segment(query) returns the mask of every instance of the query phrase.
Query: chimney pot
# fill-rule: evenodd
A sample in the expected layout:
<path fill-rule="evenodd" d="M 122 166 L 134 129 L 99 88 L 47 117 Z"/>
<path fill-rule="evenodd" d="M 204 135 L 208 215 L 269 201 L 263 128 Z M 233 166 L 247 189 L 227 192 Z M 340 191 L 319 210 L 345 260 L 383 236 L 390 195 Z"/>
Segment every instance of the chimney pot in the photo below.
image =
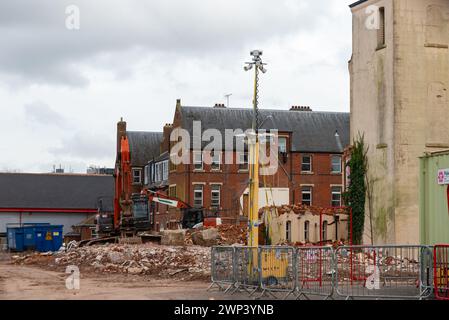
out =
<path fill-rule="evenodd" d="M 313 110 L 308 106 L 292 106 L 290 110 L 291 111 L 307 111 L 309 112 Z"/>

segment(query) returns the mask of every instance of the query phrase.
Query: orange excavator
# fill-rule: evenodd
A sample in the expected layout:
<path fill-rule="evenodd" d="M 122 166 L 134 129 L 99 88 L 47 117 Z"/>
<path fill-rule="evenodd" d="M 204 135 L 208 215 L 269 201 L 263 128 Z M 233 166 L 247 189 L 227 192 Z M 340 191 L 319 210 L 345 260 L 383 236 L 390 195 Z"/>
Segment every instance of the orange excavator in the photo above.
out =
<path fill-rule="evenodd" d="M 196 224 L 203 221 L 203 209 L 193 208 L 188 204 L 179 199 L 146 189 L 143 189 L 140 194 L 133 194 L 131 186 L 131 175 L 130 152 L 129 141 L 125 135 L 120 142 L 120 151 L 118 157 L 118 163 L 116 167 L 115 178 L 114 212 L 112 222 L 113 223 L 109 223 L 110 228 L 106 227 L 107 221 L 103 219 L 103 227 L 99 222 L 101 230 L 108 230 L 107 234 L 114 235 L 130 235 L 134 236 L 137 232 L 151 230 L 150 207 L 150 203 L 155 202 L 180 209 L 182 214 L 182 228 L 190 228 Z"/>
<path fill-rule="evenodd" d="M 132 204 L 131 195 L 132 197 L 131 188 L 131 176 L 130 153 L 129 142 L 126 136 L 121 137 L 120 146 L 120 151 L 118 155 L 118 165 L 116 165 L 115 180 L 114 212 L 113 221 L 113 227 L 114 231 L 119 231 L 123 227 L 125 228 L 132 224 Z"/>

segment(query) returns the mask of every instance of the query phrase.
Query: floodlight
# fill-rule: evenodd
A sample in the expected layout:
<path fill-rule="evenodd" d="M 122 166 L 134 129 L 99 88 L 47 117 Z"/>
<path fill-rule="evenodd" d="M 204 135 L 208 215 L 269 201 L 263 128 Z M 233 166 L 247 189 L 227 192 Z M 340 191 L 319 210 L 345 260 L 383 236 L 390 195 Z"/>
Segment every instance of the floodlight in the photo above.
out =
<path fill-rule="evenodd" d="M 247 64 L 249 65 L 244 66 L 244 70 L 247 71 L 251 70 L 253 66 L 252 64 Z"/>

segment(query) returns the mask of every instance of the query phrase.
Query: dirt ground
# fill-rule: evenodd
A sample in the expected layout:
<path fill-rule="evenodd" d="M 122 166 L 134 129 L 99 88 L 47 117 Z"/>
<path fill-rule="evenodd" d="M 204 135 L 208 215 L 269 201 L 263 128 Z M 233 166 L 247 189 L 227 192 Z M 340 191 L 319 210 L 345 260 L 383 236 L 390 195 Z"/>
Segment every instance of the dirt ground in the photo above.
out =
<path fill-rule="evenodd" d="M 1 255 L 0 260 L 0 300 L 52 300 L 56 299 L 61 300 L 77 299 L 82 300 L 197 300 L 214 300 L 247 299 L 249 297 L 238 294 L 230 296 L 217 291 L 206 291 L 210 283 L 206 281 L 195 281 L 191 282 L 155 279 L 148 277 L 125 275 L 98 274 L 90 273 L 80 275 L 80 290 L 67 290 L 65 283 L 66 279 L 69 275 L 62 272 L 47 270 L 37 267 L 13 265 L 7 255 Z"/>

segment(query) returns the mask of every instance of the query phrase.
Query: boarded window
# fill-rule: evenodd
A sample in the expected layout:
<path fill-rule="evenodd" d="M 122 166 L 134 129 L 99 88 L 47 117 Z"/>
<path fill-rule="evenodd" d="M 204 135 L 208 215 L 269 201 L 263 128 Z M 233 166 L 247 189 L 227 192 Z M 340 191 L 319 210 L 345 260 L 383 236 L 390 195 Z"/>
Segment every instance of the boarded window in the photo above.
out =
<path fill-rule="evenodd" d="M 292 242 L 291 231 L 292 231 L 291 228 L 291 221 L 287 221 L 286 224 L 286 240 L 289 244 L 290 243 Z"/>
<path fill-rule="evenodd" d="M 310 242 L 310 223 L 309 221 L 305 221 L 304 224 L 304 241 L 306 242 Z"/>

